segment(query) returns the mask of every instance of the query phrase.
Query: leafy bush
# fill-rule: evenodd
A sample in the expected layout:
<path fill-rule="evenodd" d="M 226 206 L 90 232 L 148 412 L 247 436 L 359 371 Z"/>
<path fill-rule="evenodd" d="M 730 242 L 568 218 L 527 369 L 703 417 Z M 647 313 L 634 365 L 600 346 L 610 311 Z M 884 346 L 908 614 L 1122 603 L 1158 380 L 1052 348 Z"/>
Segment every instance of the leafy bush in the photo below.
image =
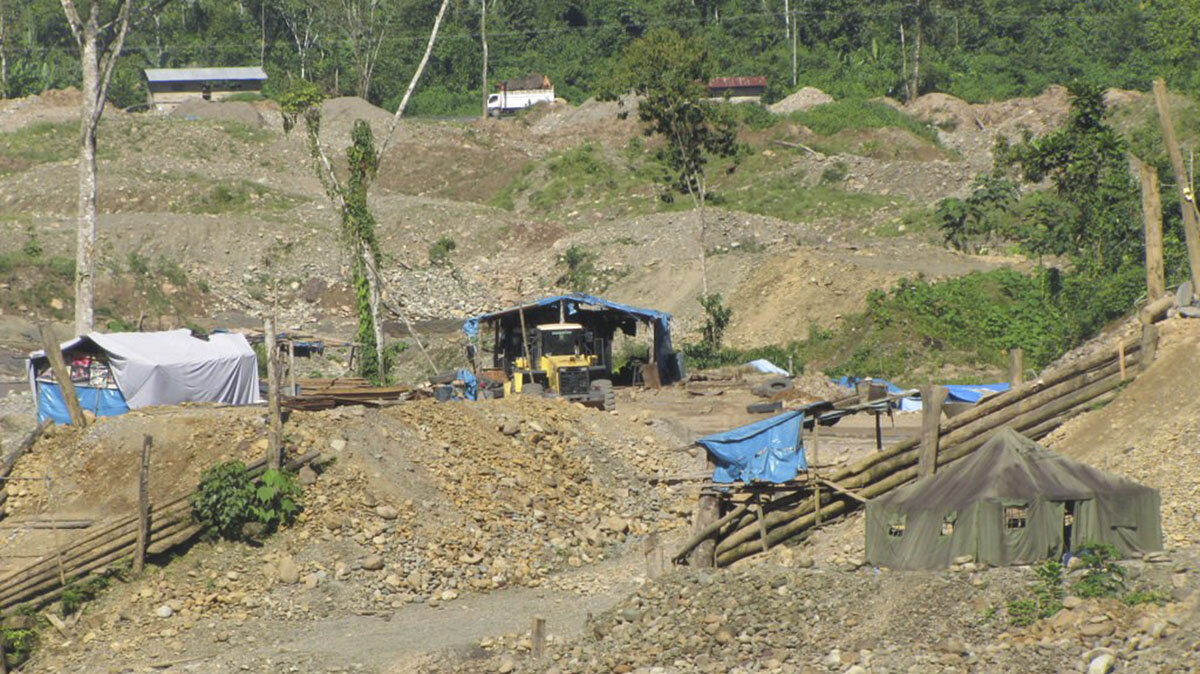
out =
<path fill-rule="evenodd" d="M 77 612 L 84 604 L 92 600 L 103 590 L 109 586 L 108 578 L 94 576 L 81 581 L 76 581 L 69 584 L 64 588 L 61 596 L 59 612 L 61 616 L 65 617 Z"/>
<path fill-rule="evenodd" d="M 456 241 L 452 238 L 447 236 L 443 236 L 429 246 L 428 253 L 429 262 L 435 265 L 443 266 L 449 263 L 450 255 L 457 247 Z"/>
<path fill-rule="evenodd" d="M 838 184 L 843 182 L 849 176 L 849 166 L 843 161 L 838 161 L 823 170 L 820 180 L 821 184 L 826 185 Z"/>
<path fill-rule="evenodd" d="M 730 322 L 732 314 L 732 309 L 724 305 L 721 293 L 710 293 L 706 295 L 701 295 L 697 298 L 705 313 L 705 324 L 703 330 L 704 343 L 711 348 L 719 348 L 721 344 L 725 330 Z"/>
<path fill-rule="evenodd" d="M 257 479 L 251 479 L 243 462 L 231 461 L 216 465 L 203 472 L 198 490 L 191 498 L 193 516 L 202 527 L 206 536 L 235 540 L 243 538 L 243 525 L 254 521 L 264 526 L 266 532 L 275 531 L 279 526 L 290 524 L 299 512 L 300 487 L 289 473 L 273 469 L 267 470 Z"/>
<path fill-rule="evenodd" d="M 595 254 L 576 244 L 569 247 L 559 258 L 559 262 L 567 267 L 567 271 L 557 280 L 558 284 L 565 285 L 573 291 L 578 292 L 585 292 L 589 291 L 597 272 L 594 264 Z"/>
<path fill-rule="evenodd" d="M 1122 601 L 1128 605 L 1132 606 L 1151 603 L 1161 605 L 1168 603 L 1172 600 L 1172 596 L 1169 592 L 1159 589 L 1142 589 L 1129 592 L 1122 597 Z"/>
<path fill-rule="evenodd" d="M 33 629 L 25 628 L 14 629 L 10 628 L 0 628 L 4 638 L 4 650 L 0 657 L 5 657 L 9 666 L 13 667 L 21 665 L 29 658 L 37 644 L 37 634 Z"/>
<path fill-rule="evenodd" d="M 803 342 L 792 342 L 786 345 L 769 345 L 745 349 L 726 347 L 713 347 L 704 342 L 684 344 L 681 348 L 689 368 L 704 369 L 745 364 L 750 361 L 758 359 L 765 359 L 785 368 L 790 358 L 799 372 L 803 367 Z"/>
<path fill-rule="evenodd" d="M 1047 561 L 1035 570 L 1038 579 L 1032 588 L 1032 597 L 1010 601 L 1007 608 L 1010 624 L 1020 627 L 1030 625 L 1038 620 L 1051 617 L 1061 610 L 1064 593 L 1062 581 L 1063 577 L 1063 566 L 1055 561 Z"/>
<path fill-rule="evenodd" d="M 1079 546 L 1078 555 L 1085 565 L 1082 577 L 1073 584 L 1073 592 L 1081 598 L 1113 597 L 1121 595 L 1125 589 L 1125 569 L 1113 560 L 1117 557 L 1117 550 L 1111 545 L 1105 543 L 1087 542 Z"/>

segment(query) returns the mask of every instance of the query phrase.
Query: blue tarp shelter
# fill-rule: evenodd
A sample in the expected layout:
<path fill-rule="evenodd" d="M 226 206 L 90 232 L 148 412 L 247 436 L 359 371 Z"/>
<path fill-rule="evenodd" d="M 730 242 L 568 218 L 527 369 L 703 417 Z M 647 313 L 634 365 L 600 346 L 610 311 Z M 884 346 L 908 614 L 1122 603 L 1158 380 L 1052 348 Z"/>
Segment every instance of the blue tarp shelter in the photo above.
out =
<path fill-rule="evenodd" d="M 700 438 L 697 442 L 707 450 L 717 464 L 712 480 L 717 483 L 749 482 L 756 481 L 779 483 L 793 480 L 800 471 L 807 470 L 802 444 L 799 440 L 800 425 L 804 422 L 805 410 L 793 410 L 755 423 Z"/>
<path fill-rule="evenodd" d="M 588 327 L 603 328 L 609 340 L 617 328 L 629 334 L 634 334 L 637 321 L 649 323 L 653 326 L 653 357 L 658 366 L 661 383 L 666 384 L 682 379 L 682 363 L 672 347 L 670 329 L 671 315 L 657 310 L 640 308 L 581 293 L 573 293 L 543 298 L 527 304 L 469 318 L 464 322 L 463 332 L 472 341 L 479 337 L 482 324 L 498 325 L 496 356 L 510 349 L 515 353 L 519 352 L 519 342 L 506 341 L 501 332 L 512 333 L 519 329 L 519 314 L 524 311 L 529 326 L 554 321 L 560 314 L 568 320 L 581 323 Z"/>

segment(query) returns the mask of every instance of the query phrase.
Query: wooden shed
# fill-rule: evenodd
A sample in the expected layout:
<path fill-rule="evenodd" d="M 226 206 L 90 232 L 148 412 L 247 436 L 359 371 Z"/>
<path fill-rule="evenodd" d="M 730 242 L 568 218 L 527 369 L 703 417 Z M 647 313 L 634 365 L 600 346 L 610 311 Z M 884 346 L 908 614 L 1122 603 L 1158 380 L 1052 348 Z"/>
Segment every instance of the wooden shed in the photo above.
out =
<path fill-rule="evenodd" d="M 144 73 L 147 81 L 151 107 L 160 112 L 169 112 L 182 103 L 195 100 L 207 100 L 218 101 L 235 94 L 249 92 L 260 92 L 267 76 L 262 67 L 213 67 L 209 68 L 183 68 L 145 69 Z"/>
<path fill-rule="evenodd" d="M 716 99 L 728 96 L 731 102 L 760 102 L 767 86 L 767 78 L 763 76 L 753 76 L 749 77 L 722 77 L 709 79 L 708 86 L 709 97 Z"/>

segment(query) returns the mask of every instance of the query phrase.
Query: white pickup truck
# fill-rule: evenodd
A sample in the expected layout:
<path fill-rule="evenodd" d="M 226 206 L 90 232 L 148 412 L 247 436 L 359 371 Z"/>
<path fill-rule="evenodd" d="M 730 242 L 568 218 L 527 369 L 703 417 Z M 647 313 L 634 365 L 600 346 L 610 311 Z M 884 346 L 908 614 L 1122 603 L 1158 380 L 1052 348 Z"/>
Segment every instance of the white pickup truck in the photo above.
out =
<path fill-rule="evenodd" d="M 539 103 L 553 103 L 555 99 L 554 88 L 544 89 L 504 90 L 489 95 L 487 103 L 488 116 L 497 117 L 506 114 L 511 114 Z"/>

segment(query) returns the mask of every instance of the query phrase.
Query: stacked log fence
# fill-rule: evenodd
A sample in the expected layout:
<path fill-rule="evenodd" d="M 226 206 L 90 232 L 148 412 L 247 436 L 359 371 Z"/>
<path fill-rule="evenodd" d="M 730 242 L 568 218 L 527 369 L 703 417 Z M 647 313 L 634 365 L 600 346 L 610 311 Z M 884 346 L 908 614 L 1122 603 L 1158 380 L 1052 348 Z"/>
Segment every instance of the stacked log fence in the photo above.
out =
<path fill-rule="evenodd" d="M 200 533 L 201 527 L 193 520 L 189 492 L 148 507 L 148 522 L 137 512 L 111 522 L 42 557 L 0 580 L 0 614 L 11 614 L 24 605 L 41 605 L 56 599 L 74 582 L 100 572 L 107 567 L 127 559 L 133 562 L 141 550 L 138 531 L 145 525 L 148 535 L 145 539 L 145 554 L 160 554 L 188 541 Z M 294 470 L 317 459 L 319 452 L 311 452 L 289 462 L 287 468 Z M 268 461 L 264 458 L 247 466 L 249 476 L 256 477 L 266 470 Z"/>
<path fill-rule="evenodd" d="M 937 468 L 969 455 L 985 443 L 995 430 L 1008 426 L 1035 440 L 1045 436 L 1071 418 L 1114 399 L 1122 386 L 1140 373 L 1153 359 L 1157 341 L 1157 326 L 1153 324 L 1170 305 L 1156 302 L 1143 311 L 1143 334 L 1124 339 L 1113 347 L 1043 373 L 1040 377 L 985 400 L 975 407 L 938 423 L 935 464 Z M 806 537 L 815 527 L 829 524 L 857 509 L 863 502 L 918 479 L 922 440 L 920 435 L 900 441 L 850 465 L 817 476 L 811 475 L 794 490 L 775 491 L 771 501 L 749 507 L 733 504 L 729 513 L 702 526 L 696 535 L 674 558 L 681 560 L 694 551 L 700 538 L 715 538 L 716 544 L 711 562 L 723 567 L 788 540 Z"/>

